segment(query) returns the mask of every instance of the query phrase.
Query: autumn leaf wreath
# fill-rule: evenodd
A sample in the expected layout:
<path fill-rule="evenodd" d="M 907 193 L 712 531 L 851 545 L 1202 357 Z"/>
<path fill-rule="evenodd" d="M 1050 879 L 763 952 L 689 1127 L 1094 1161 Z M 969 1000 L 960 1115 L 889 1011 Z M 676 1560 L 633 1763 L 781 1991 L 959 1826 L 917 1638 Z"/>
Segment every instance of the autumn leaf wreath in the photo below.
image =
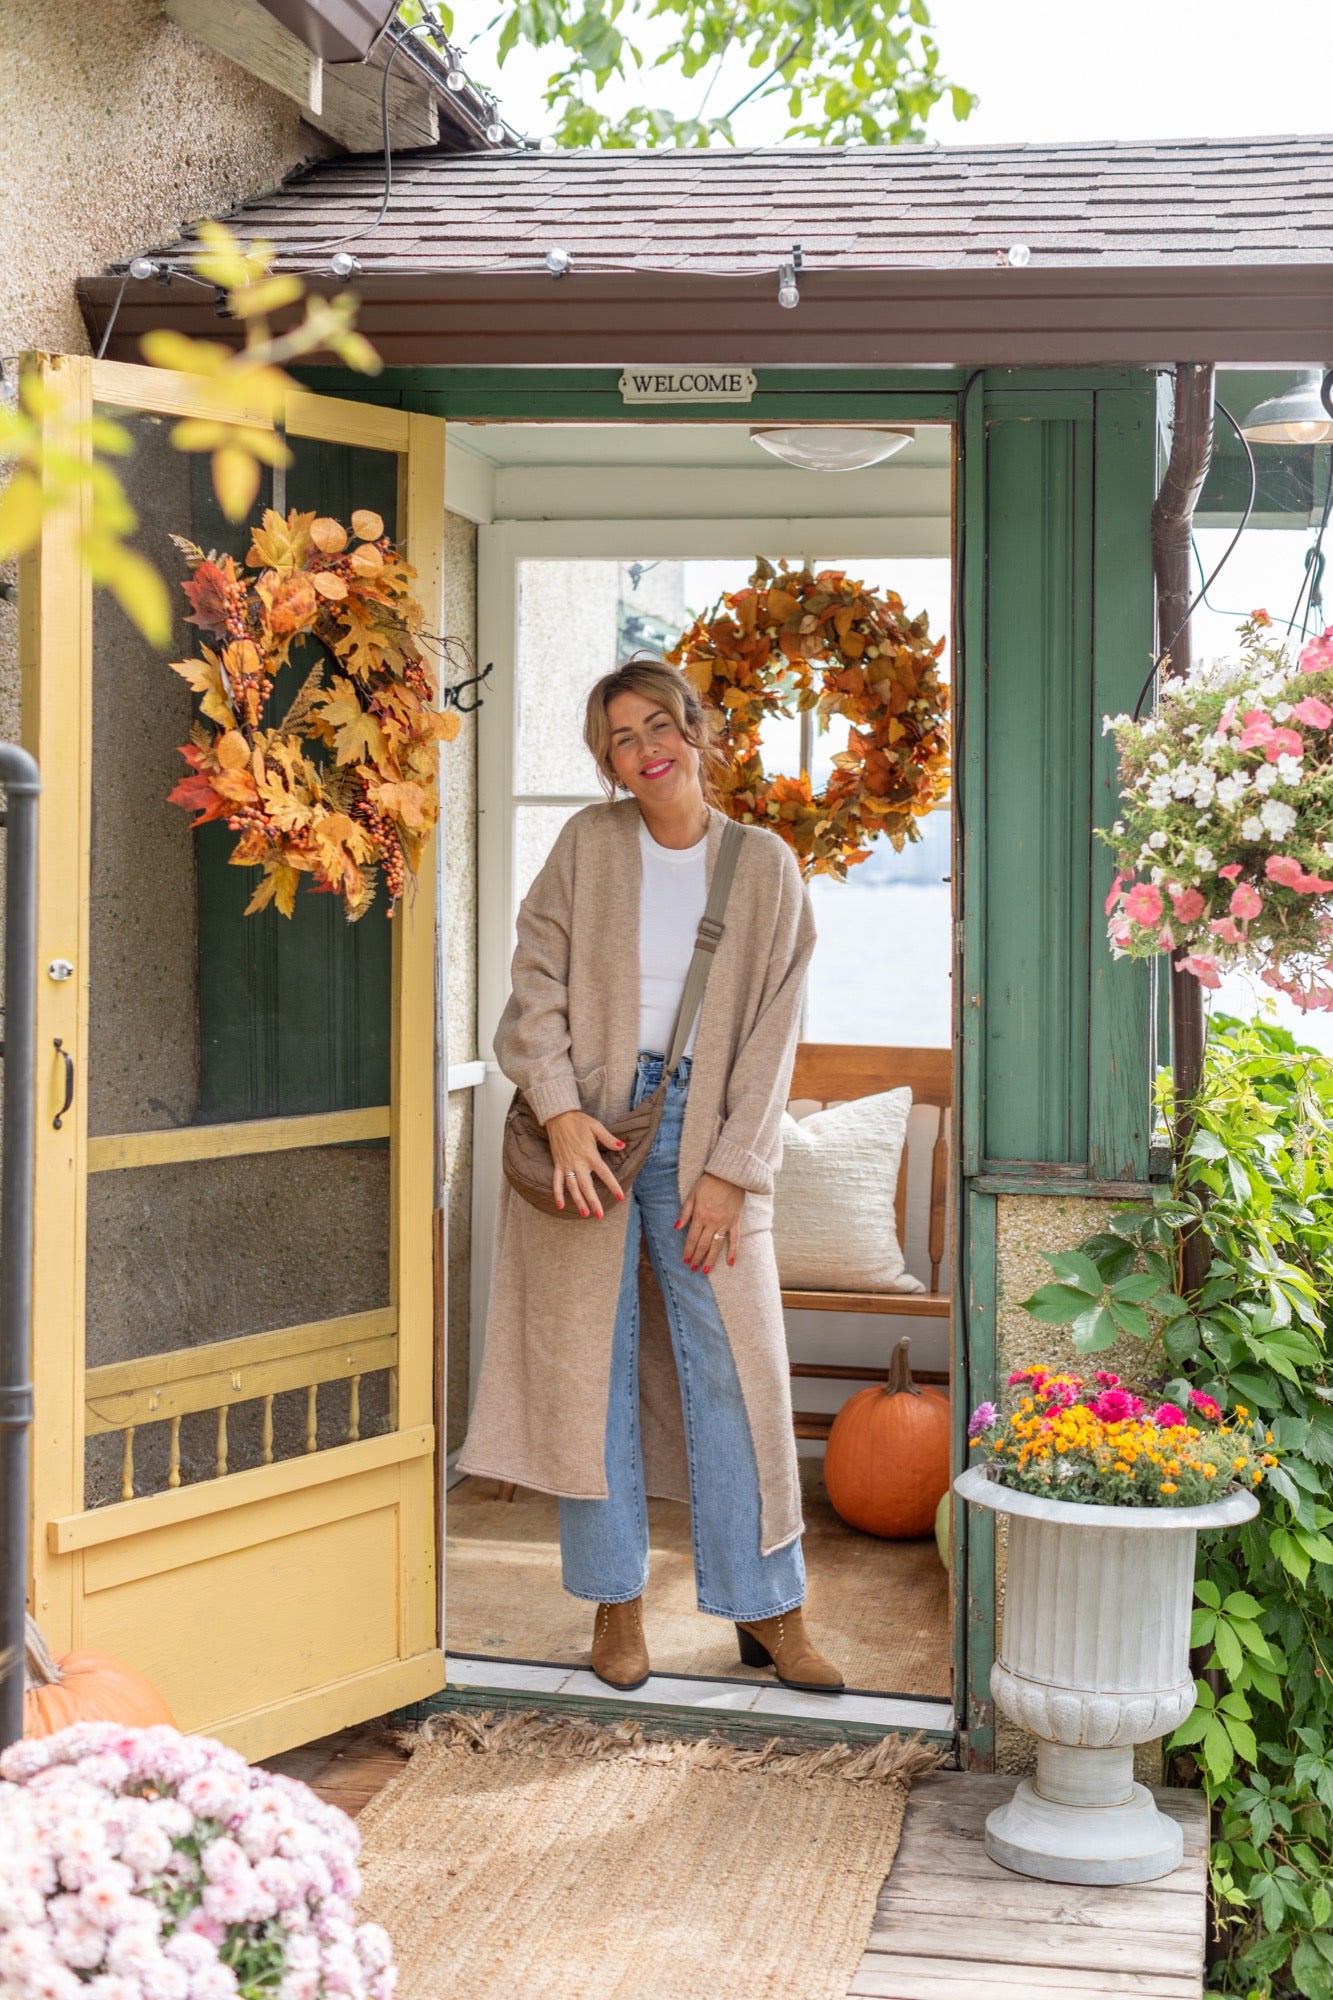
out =
<path fill-rule="evenodd" d="M 290 918 L 301 879 L 313 890 L 341 895 L 348 920 L 355 921 L 373 905 L 382 875 L 391 917 L 439 811 L 437 743 L 459 733 L 458 715 L 434 708 L 434 685 L 417 642 L 423 617 L 410 589 L 416 573 L 386 537 L 380 515 L 361 509 L 351 515 L 351 534 L 332 518 L 267 510 L 242 566 L 174 536 L 193 574 L 181 586 L 192 607 L 187 619 L 213 638 L 198 658 L 172 663 L 199 699 L 199 717 L 182 752 L 192 771 L 170 792 L 170 801 L 196 812 L 193 827 L 219 819 L 240 836 L 229 860 L 263 870 L 245 914 L 270 904 Z M 280 670 L 313 643 L 318 654 L 279 720 L 266 712 Z"/>
<path fill-rule="evenodd" d="M 899 594 L 879 593 L 841 571 L 779 568 L 760 558 L 746 590 L 730 593 L 692 624 L 666 658 L 679 665 L 711 713 L 716 743 L 727 762 L 720 779 L 724 808 L 736 819 L 768 825 L 790 844 L 806 877 L 823 873 L 845 880 L 848 868 L 866 859 L 876 834 L 885 833 L 896 850 L 919 837 L 916 823 L 949 793 L 949 691 L 938 670 L 945 638 L 931 639 L 926 615 L 909 618 Z M 835 714 L 849 721 L 847 748 L 832 757 L 833 772 L 824 791 L 814 793 L 809 774 L 766 776 L 761 755 L 762 728 L 769 716 L 791 714 L 793 700 L 797 712 L 814 710 L 822 722 Z"/>

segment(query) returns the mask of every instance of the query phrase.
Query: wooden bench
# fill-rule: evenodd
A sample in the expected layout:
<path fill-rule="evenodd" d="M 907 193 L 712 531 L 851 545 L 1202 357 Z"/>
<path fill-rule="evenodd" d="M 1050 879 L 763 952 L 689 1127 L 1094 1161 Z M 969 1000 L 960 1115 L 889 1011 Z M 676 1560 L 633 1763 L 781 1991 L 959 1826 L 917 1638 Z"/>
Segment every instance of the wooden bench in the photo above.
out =
<path fill-rule="evenodd" d="M 951 1050 L 803 1043 L 798 1046 L 789 1101 L 826 1106 L 906 1086 L 912 1090 L 913 1106 L 928 1105 L 939 1110 L 938 1132 L 926 1161 L 913 1160 L 910 1143 L 904 1145 L 894 1202 L 899 1243 L 904 1243 L 909 1185 L 916 1186 L 918 1173 L 928 1175 L 927 1255 L 929 1263 L 929 1290 L 915 1294 L 829 1290 L 782 1289 L 783 1307 L 800 1310 L 856 1312 L 948 1321 L 951 1309 L 944 1263 L 948 1196 L 952 1058 Z M 793 1361 L 792 1378 L 864 1383 L 880 1379 L 877 1368 Z M 833 1420 L 832 1414 L 795 1410 L 794 1425 L 797 1438 L 827 1439 Z M 949 1373 L 913 1368 L 915 1380 L 947 1386 Z"/>

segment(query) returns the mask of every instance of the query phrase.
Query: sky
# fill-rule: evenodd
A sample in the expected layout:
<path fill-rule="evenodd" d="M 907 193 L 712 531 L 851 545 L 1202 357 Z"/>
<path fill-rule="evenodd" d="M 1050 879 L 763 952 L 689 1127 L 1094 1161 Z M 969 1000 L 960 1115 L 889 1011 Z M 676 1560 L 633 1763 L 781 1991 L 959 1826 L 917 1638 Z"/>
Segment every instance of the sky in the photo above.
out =
<path fill-rule="evenodd" d="M 983 102 L 963 126 L 941 105 L 932 117 L 929 137 L 943 144 L 1218 136 L 1333 131 L 1333 9 L 1327 0 L 1267 0 L 1261 11 L 1238 0 L 1119 0 L 1109 9 L 1052 0 L 929 0 L 944 67 L 951 78 L 976 92 Z M 455 11 L 459 42 L 472 38 L 466 67 L 479 84 L 497 89 L 503 113 L 512 125 L 537 137 L 547 126 L 540 92 L 549 57 L 521 48 L 499 69 L 493 60 L 494 36 L 482 32 L 494 10 L 489 0 Z M 697 109 L 703 85 L 659 71 L 643 71 L 632 94 L 682 113 Z M 737 137 L 744 144 L 772 143 L 780 134 L 778 105 L 756 105 L 737 116 Z M 728 108 L 756 79 L 743 65 L 715 84 L 709 109 Z M 637 36 L 644 48 L 660 47 L 648 25 Z M 617 87 L 607 100 L 633 99 Z"/>

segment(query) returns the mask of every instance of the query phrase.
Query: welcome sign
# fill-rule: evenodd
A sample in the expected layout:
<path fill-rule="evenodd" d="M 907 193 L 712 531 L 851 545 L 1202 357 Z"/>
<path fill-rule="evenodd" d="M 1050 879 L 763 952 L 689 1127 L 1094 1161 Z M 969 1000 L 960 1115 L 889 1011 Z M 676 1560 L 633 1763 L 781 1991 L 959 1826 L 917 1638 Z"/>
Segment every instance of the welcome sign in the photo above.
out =
<path fill-rule="evenodd" d="M 618 381 L 623 404 L 670 403 L 748 403 L 756 392 L 757 380 L 753 369 L 725 366 L 693 366 L 673 369 L 624 369 Z"/>

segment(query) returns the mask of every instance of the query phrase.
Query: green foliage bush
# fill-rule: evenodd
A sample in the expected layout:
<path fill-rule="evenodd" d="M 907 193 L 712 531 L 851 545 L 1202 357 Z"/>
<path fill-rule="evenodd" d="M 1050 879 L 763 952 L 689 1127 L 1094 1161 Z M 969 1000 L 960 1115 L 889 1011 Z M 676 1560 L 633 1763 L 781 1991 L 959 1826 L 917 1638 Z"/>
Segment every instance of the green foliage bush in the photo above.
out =
<path fill-rule="evenodd" d="M 1249 2000 L 1333 2000 L 1333 1538 L 1333 1390 L 1328 1375 L 1330 1316 L 1333 1311 L 1333 1063 L 1273 1024 L 1213 1017 L 1190 1141 L 1170 1190 L 1151 1212 L 1127 1210 L 1080 1247 L 1100 1283 L 1067 1262 L 1029 1304 L 1038 1318 L 1068 1326 L 1081 1350 L 1106 1346 L 1118 1331 L 1157 1339 L 1177 1375 L 1164 1389 L 1176 1401 L 1194 1387 L 1263 1419 L 1279 1462 L 1265 1476 L 1258 1519 L 1227 1535 L 1202 1536 L 1193 1639 L 1201 1669 L 1198 1707 L 1168 1747 L 1192 1753 L 1213 1810 L 1212 1891 L 1225 1956 L 1212 1973 L 1212 1991 Z M 1179 1242 L 1191 1229 L 1203 1233 L 1210 1260 L 1201 1290 L 1188 1299 L 1178 1290 Z M 1057 1298 L 1078 1271 L 1077 1297 Z"/>

